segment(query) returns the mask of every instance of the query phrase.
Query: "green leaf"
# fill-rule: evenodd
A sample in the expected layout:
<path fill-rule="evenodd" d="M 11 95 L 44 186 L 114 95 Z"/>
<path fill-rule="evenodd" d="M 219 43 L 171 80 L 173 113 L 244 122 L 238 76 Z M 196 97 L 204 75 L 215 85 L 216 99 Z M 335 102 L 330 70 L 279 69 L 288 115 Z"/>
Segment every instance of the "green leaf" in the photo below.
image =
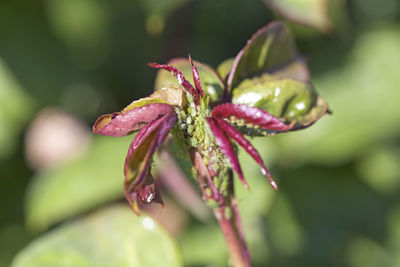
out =
<path fill-rule="evenodd" d="M 147 14 L 151 15 L 152 14 L 157 14 L 163 17 L 167 17 L 169 13 L 173 12 L 176 9 L 180 7 L 187 2 L 189 2 L 189 0 L 169 0 L 161 1 L 161 2 L 157 0 L 139 0 L 140 4 L 144 6 L 143 7 Z"/>
<path fill-rule="evenodd" d="M 201 83 L 203 87 L 204 92 L 209 95 L 212 101 L 217 101 L 223 93 L 223 83 L 221 79 L 215 71 L 209 66 L 200 62 L 194 61 L 194 63 L 199 73 Z M 157 74 L 155 82 L 155 89 L 172 86 L 173 87 L 180 87 L 180 85 L 174 76 L 166 71 L 160 70 Z M 190 63 L 187 59 L 181 58 L 176 58 L 166 63 L 179 69 L 190 83 L 193 84 L 192 67 Z"/>
<path fill-rule="evenodd" d="M 127 266 L 131 267 L 164 266 L 182 266 L 181 258 L 175 243 L 165 231 L 148 216 L 137 217 L 126 205 L 119 205 L 105 209 L 71 223 L 67 223 L 31 242 L 27 247 L 17 254 L 11 265 L 12 267 L 81 266 Z"/>
<path fill-rule="evenodd" d="M 37 174 L 33 179 L 28 189 L 26 201 L 26 211 L 27 225 L 31 230 L 38 231 L 44 230 L 51 225 L 88 210 L 100 204 L 122 197 L 123 193 L 123 167 L 125 155 L 131 141 L 132 137 L 113 138 L 103 137 L 99 137 L 94 139 L 92 147 L 87 155 L 81 159 L 61 167 Z"/>
<path fill-rule="evenodd" d="M 265 227 L 272 230 L 266 223 L 266 216 L 268 219 L 271 207 L 281 193 L 281 191 L 277 192 L 273 190 L 265 176 L 262 173 L 258 164 L 240 147 L 238 153 L 239 160 L 244 167 L 243 171 L 251 190 L 251 192 L 242 186 L 237 186 L 239 181 L 235 179 L 235 193 L 236 197 L 239 201 L 238 205 L 246 239 L 250 252 L 253 264 L 263 266 L 268 259 L 274 257 L 269 246 L 270 240 L 270 232 L 265 236 Z M 273 170 L 273 158 L 276 153 L 276 149 L 271 142 L 274 139 L 255 138 L 251 141 L 257 149 L 270 170 Z M 279 177 L 274 170 L 272 173 L 274 179 L 276 179 L 279 185 Z"/>
<path fill-rule="evenodd" d="M 186 105 L 187 104 L 187 100 L 183 89 L 179 87 L 167 86 L 169 87 L 162 87 L 157 90 L 152 94 L 151 94 L 150 98 L 156 99 L 160 99 L 173 106 L 177 106 L 181 107 Z"/>
<path fill-rule="evenodd" d="M 230 58 L 225 60 L 221 63 L 219 65 L 217 68 L 217 72 L 219 75 L 223 80 L 226 79 L 226 78 L 230 71 L 234 62 L 235 58 Z"/>
<path fill-rule="evenodd" d="M 330 30 L 332 26 L 327 10 L 329 0 L 263 0 L 264 3 L 281 15 L 285 18 L 292 21 L 309 26 L 313 27 L 321 31 L 325 32 Z"/>
<path fill-rule="evenodd" d="M 99 44 L 106 38 L 106 27 L 108 23 L 107 10 L 106 5 L 96 1 L 78 0 L 64 1 L 56 0 L 47 3 L 47 12 L 49 25 L 50 27 L 58 38 L 69 46 L 76 48 L 83 49 L 89 53 L 100 49 Z"/>
<path fill-rule="evenodd" d="M 23 89 L 13 75 L 11 71 L 0 57 L 0 159 L 7 157 L 9 153 L 11 153 L 18 140 L 23 127 L 31 116 L 33 109 L 33 99 L 25 93 Z"/>
<path fill-rule="evenodd" d="M 277 14 L 287 20 L 296 23 L 297 25 L 306 26 L 301 28 L 303 29 L 311 27 L 323 33 L 327 34 L 333 31 L 336 33 L 348 33 L 352 27 L 347 9 L 348 9 L 347 0 L 263 0 L 264 3 Z M 359 7 L 352 7 L 357 11 Z M 381 5 L 385 5 L 383 2 Z"/>
<path fill-rule="evenodd" d="M 146 20 L 146 29 L 148 33 L 154 36 L 160 35 L 163 31 L 165 26 L 166 20 L 169 15 L 189 2 L 191 0 L 165 0 L 161 1 L 157 0 L 140 0 L 138 1 L 142 6 L 142 7 L 145 12 L 147 17 Z"/>
<path fill-rule="evenodd" d="M 289 162 L 293 160 L 309 161 L 328 164 L 337 164 L 350 161 L 354 158 L 364 157 L 371 146 L 381 142 L 385 143 L 398 137 L 400 132 L 400 107 L 399 103 L 400 93 L 398 86 L 400 82 L 400 76 L 398 71 L 400 67 L 400 55 L 397 50 L 400 45 L 400 29 L 397 25 L 393 27 L 374 28 L 361 34 L 347 56 L 345 61 L 322 76 L 316 77 L 315 84 L 322 90 L 333 110 L 333 115 L 325 118 L 314 127 L 312 131 L 302 131 L 295 135 L 279 136 L 276 140 L 281 142 L 281 153 L 285 153 L 285 161 Z M 335 53 L 332 57 L 340 56 Z"/>
<path fill-rule="evenodd" d="M 295 255 L 301 252 L 304 247 L 305 243 L 305 238 L 306 236 L 303 230 L 301 225 L 296 216 L 296 214 L 291 205 L 290 200 L 287 196 L 285 196 L 284 192 L 280 192 L 280 193 L 275 200 L 274 206 L 271 211 L 268 217 L 268 224 L 271 229 L 274 229 L 270 234 L 269 240 L 273 242 L 274 246 L 281 254 L 289 256 Z"/>
<path fill-rule="evenodd" d="M 263 109 L 269 112 L 274 116 L 279 118 L 288 123 L 295 121 L 298 127 L 306 126 L 314 122 L 327 112 L 328 107 L 326 102 L 322 97 L 318 96 L 314 88 L 311 84 L 291 79 L 276 79 L 275 76 L 264 74 L 252 79 L 246 79 L 233 91 L 232 102 L 236 104 L 242 104 Z"/>
<path fill-rule="evenodd" d="M 391 144 L 386 146 L 376 147 L 371 148 L 365 155 L 363 159 L 358 162 L 357 167 L 361 178 L 369 185 L 378 192 L 385 196 L 392 195 L 396 195 L 400 186 L 400 165 L 398 164 L 400 161 L 400 150 Z"/>
<path fill-rule="evenodd" d="M 243 49 L 239 52 L 234 61 L 230 72 L 227 81 L 228 90 L 235 88 L 240 82 L 247 78 L 252 78 L 255 76 L 266 72 L 275 74 L 277 77 L 290 78 L 307 81 L 309 77 L 308 69 L 304 62 L 298 55 L 293 36 L 285 26 L 278 22 L 273 22 L 258 30 L 251 38 Z"/>
<path fill-rule="evenodd" d="M 182 254 L 185 264 L 189 266 L 227 266 L 228 259 L 229 257 L 225 241 L 220 229 L 216 224 L 210 222 L 206 225 L 197 225 L 186 230 L 181 236 L 179 242 L 182 249 Z"/>

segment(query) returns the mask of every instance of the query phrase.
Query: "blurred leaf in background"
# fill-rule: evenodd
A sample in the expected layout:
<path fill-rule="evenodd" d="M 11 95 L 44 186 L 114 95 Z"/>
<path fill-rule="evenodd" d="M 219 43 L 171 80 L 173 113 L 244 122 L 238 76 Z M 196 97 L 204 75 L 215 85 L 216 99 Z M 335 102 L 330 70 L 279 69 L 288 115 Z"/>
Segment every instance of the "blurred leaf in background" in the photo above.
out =
<path fill-rule="evenodd" d="M 98 64 L 108 56 L 108 44 L 107 35 L 109 24 L 108 20 L 109 12 L 106 11 L 107 6 L 102 1 L 90 0 L 73 0 L 69 1 L 55 0 L 49 0 L 47 3 L 47 17 L 52 30 L 56 37 L 66 45 L 67 49 L 70 49 L 71 55 L 82 64 Z"/>
<path fill-rule="evenodd" d="M 328 99 L 334 115 L 323 120 L 310 130 L 303 131 L 295 135 L 278 136 L 278 138 L 285 154 L 283 159 L 304 160 L 332 165 L 347 162 L 353 159 L 364 155 L 374 143 L 392 139 L 399 135 L 400 129 L 400 104 L 398 106 L 400 77 L 397 70 L 400 69 L 400 27 L 394 26 L 373 28 L 361 33 L 345 60 L 343 65 L 321 75 L 314 77 L 313 81 L 317 88 L 321 88 L 321 94 Z"/>
<path fill-rule="evenodd" d="M 116 205 L 61 226 L 35 240 L 17 255 L 11 266 L 17 267 L 44 266 L 128 266 L 132 267 L 168 266 L 174 267 L 183 266 L 177 246 L 171 238 L 154 220 L 147 216 L 137 217 L 127 205 Z"/>
<path fill-rule="evenodd" d="M 157 36 L 161 34 L 164 30 L 167 17 L 177 9 L 185 4 L 191 0 L 166 0 L 162 1 L 156 0 L 140 0 L 141 5 L 146 13 L 146 27 L 147 33 L 153 36 Z"/>
<path fill-rule="evenodd" d="M 31 230 L 38 231 L 42 231 L 52 225 L 70 217 L 79 214 L 97 206 L 119 198 L 123 195 L 122 189 L 123 179 L 122 168 L 127 148 L 133 137 L 122 138 L 113 140 L 101 137 L 94 140 L 92 148 L 83 158 L 59 167 L 38 173 L 33 179 L 27 192 L 26 209 L 27 225 Z"/>
<path fill-rule="evenodd" d="M 0 56 L 0 160 L 5 158 L 11 154 L 15 148 L 20 134 L 23 129 L 23 125 L 31 118 L 31 112 L 33 111 L 34 101 L 24 90 L 13 75 L 11 71 Z"/>
<path fill-rule="evenodd" d="M 328 15 L 328 4 L 329 0 L 264 0 L 265 4 L 274 10 L 279 14 L 288 19 L 298 23 L 303 24 L 314 27 L 324 32 L 329 31 L 332 26 L 332 23 Z"/>
<path fill-rule="evenodd" d="M 271 8 L 277 14 L 287 20 L 293 22 L 295 28 L 297 23 L 302 26 L 311 27 L 326 34 L 336 32 L 344 34 L 350 30 L 352 26 L 349 20 L 348 8 L 348 0 L 263 0 L 267 7 Z"/>

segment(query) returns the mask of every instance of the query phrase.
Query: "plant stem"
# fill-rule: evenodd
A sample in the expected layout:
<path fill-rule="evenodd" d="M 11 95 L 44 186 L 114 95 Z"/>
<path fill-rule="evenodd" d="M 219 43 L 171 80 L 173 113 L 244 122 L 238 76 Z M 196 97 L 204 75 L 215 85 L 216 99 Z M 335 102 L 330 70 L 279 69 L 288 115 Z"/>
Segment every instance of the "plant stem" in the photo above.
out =
<path fill-rule="evenodd" d="M 238 267 L 250 267 L 251 265 L 250 257 L 243 233 L 239 214 L 237 206 L 237 202 L 234 197 L 233 178 L 232 170 L 228 170 L 228 193 L 225 197 L 221 191 L 216 190 L 216 188 L 212 186 L 212 179 L 208 169 L 203 160 L 201 154 L 197 151 L 192 150 L 191 153 L 192 161 L 198 172 L 199 176 L 199 183 L 205 198 L 211 198 L 218 202 L 218 207 L 213 209 L 215 216 L 219 223 L 227 244 L 233 266 Z M 210 197 L 205 191 L 204 184 L 207 184 L 212 193 Z"/>
<path fill-rule="evenodd" d="M 219 223 L 227 243 L 233 266 L 238 267 L 247 267 L 251 266 L 250 258 L 247 247 L 238 224 L 239 218 L 233 214 L 228 219 L 225 215 L 225 207 L 214 208 L 214 213 Z"/>
<path fill-rule="evenodd" d="M 227 243 L 230 255 L 232 260 L 233 266 L 238 267 L 250 267 L 251 265 L 250 255 L 244 238 L 240 217 L 237 205 L 234 196 L 233 179 L 233 175 L 231 169 L 229 172 L 229 195 L 224 202 L 221 202 L 219 207 L 214 209 L 214 213 L 219 223 Z M 227 214 L 227 209 L 230 209 L 231 213 Z M 221 195 L 222 199 L 224 197 Z"/>

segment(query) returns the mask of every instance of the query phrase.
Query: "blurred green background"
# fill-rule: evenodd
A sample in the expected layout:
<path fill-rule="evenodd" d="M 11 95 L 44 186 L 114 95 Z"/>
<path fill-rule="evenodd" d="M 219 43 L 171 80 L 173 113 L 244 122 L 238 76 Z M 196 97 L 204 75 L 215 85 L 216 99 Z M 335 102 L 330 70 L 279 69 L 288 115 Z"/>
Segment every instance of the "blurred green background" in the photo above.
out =
<path fill-rule="evenodd" d="M 193 58 L 216 67 L 224 59 L 234 56 L 256 30 L 274 19 L 285 19 L 288 11 L 295 22 L 286 21 L 295 34 L 299 49 L 308 60 L 314 85 L 330 104 L 333 113 L 306 130 L 273 137 L 252 139 L 280 187 L 280 192 L 273 192 L 257 166 L 244 152 L 239 155 L 252 191 L 248 192 L 238 182 L 236 187 L 246 235 L 254 266 L 347 266 L 351 267 L 400 266 L 400 2 L 396 0 L 366 0 L 330 1 L 327 9 L 325 0 L 287 0 L 279 2 L 271 0 L 197 0 L 52 0 L 20 1 L 2 0 L 0 7 L 0 266 L 8 266 L 16 255 L 13 266 L 64 266 L 225 266 L 229 263 L 225 243 L 216 223 L 193 192 L 176 197 L 171 186 L 164 185 L 165 210 L 149 209 L 146 216 L 137 217 L 132 214 L 122 197 L 123 161 L 132 137 L 110 138 L 91 135 L 90 127 L 99 115 L 119 110 L 135 99 L 150 95 L 156 73 L 145 64 L 154 61 L 162 63 L 172 58 L 185 56 L 190 52 Z"/>

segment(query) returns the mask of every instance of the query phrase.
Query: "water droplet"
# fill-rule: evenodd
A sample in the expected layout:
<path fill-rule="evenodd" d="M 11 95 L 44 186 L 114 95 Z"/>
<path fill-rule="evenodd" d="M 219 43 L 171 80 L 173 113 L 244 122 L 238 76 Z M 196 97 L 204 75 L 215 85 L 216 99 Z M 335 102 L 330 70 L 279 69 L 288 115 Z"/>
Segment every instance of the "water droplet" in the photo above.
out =
<path fill-rule="evenodd" d="M 153 199 L 155 195 L 155 193 L 153 192 L 148 194 L 147 193 L 146 199 L 145 199 L 147 203 L 150 203 Z"/>
<path fill-rule="evenodd" d="M 274 96 L 277 97 L 278 97 L 280 93 L 280 89 L 281 88 L 277 87 L 274 93 Z"/>
<path fill-rule="evenodd" d="M 265 176 L 267 176 L 267 173 L 265 169 L 263 168 L 261 168 L 261 173 Z"/>
<path fill-rule="evenodd" d="M 300 111 L 305 109 L 306 107 L 304 102 L 300 102 L 296 104 L 295 107 Z"/>
<path fill-rule="evenodd" d="M 155 185 L 153 184 L 149 185 L 148 185 L 142 188 L 138 188 L 137 191 L 138 196 L 142 202 L 146 203 L 150 203 L 153 199 L 155 196 Z"/>
<path fill-rule="evenodd" d="M 276 183 L 274 183 L 276 182 L 272 180 L 270 183 L 271 185 L 274 189 L 274 190 L 278 190 L 278 187 Z"/>
<path fill-rule="evenodd" d="M 182 84 L 183 83 L 183 79 L 182 79 L 181 75 L 178 75 L 177 77 L 179 84 Z"/>

